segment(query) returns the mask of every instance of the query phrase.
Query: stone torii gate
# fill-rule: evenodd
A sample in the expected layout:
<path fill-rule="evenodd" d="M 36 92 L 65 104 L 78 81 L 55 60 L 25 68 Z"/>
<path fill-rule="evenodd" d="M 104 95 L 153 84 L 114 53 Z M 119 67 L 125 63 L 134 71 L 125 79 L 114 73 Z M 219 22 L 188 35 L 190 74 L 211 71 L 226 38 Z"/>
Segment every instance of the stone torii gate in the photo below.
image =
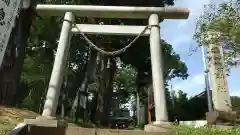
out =
<path fill-rule="evenodd" d="M 57 50 L 53 67 L 50 81 L 46 99 L 42 116 L 36 119 L 32 120 L 27 119 L 25 122 L 26 124 L 42 126 L 58 126 L 58 121 L 54 119 L 58 103 L 59 96 L 61 84 L 63 83 L 63 73 L 67 59 L 66 60 L 70 46 L 69 43 L 72 34 L 77 34 L 81 33 L 90 34 L 123 35 L 138 35 L 142 32 L 142 36 L 149 36 L 151 57 L 153 86 L 155 107 L 156 121 L 152 124 L 157 125 L 167 124 L 165 123 L 168 122 L 168 117 L 165 96 L 165 89 L 163 75 L 163 63 L 161 49 L 162 47 L 160 43 L 160 35 L 159 18 L 164 19 L 187 19 L 189 15 L 188 9 L 181 8 L 167 7 L 137 7 L 115 6 L 98 6 L 76 5 L 37 5 L 36 10 L 40 16 L 64 16 L 64 19 L 61 32 Z M 85 24 L 75 24 L 74 20 L 74 16 L 83 17 L 88 17 L 92 18 L 96 17 L 101 18 L 117 18 L 140 19 L 148 19 L 150 24 L 145 24 L 148 26 L 137 26 L 115 25 L 107 25 Z"/>

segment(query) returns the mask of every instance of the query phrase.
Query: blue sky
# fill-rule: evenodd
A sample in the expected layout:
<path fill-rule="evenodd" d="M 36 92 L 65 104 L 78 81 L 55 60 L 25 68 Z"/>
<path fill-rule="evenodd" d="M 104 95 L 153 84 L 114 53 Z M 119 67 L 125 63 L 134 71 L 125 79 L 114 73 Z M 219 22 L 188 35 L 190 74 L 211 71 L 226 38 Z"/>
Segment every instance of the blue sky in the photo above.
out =
<path fill-rule="evenodd" d="M 202 61 L 201 48 L 199 48 L 197 52 L 192 53 L 190 57 L 188 56 L 189 52 L 189 47 L 192 45 L 195 49 L 198 45 L 192 38 L 195 29 L 196 21 L 198 16 L 203 13 L 204 5 L 207 4 L 220 3 L 224 1 L 220 0 L 176 0 L 175 7 L 189 8 L 190 12 L 190 17 L 186 20 L 165 20 L 161 24 L 161 36 L 164 40 L 173 45 L 174 50 L 180 55 L 182 61 L 186 61 L 188 68 L 190 76 L 187 80 L 175 79 L 171 81 L 173 85 L 174 90 L 182 90 L 188 94 L 189 96 L 193 96 L 203 91 L 204 89 L 204 76 L 203 72 L 204 70 Z M 240 69 L 235 68 L 231 70 L 231 74 L 228 78 L 229 89 L 231 95 L 240 96 L 240 88 L 237 83 L 238 77 L 240 77 Z"/>

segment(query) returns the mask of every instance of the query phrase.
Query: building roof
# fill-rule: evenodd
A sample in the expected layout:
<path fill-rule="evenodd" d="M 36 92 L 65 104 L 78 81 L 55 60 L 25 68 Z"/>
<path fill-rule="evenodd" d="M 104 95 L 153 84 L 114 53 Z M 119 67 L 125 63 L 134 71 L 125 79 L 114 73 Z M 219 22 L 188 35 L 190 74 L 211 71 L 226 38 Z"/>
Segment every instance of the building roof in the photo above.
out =
<path fill-rule="evenodd" d="M 190 99 L 202 97 L 203 96 L 207 93 L 205 89 L 204 91 L 203 91 L 200 93 L 191 98 Z M 212 90 L 210 90 L 210 95 L 212 95 Z"/>

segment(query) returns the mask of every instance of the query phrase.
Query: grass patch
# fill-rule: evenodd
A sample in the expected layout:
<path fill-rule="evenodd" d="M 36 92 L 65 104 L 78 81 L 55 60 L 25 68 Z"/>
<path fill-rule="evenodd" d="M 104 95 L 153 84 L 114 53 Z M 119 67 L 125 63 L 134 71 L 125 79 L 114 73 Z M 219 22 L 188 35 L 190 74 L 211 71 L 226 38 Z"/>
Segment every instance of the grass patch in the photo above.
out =
<path fill-rule="evenodd" d="M 228 129 L 212 128 L 195 128 L 184 126 L 176 126 L 178 127 L 173 127 L 173 130 L 177 132 L 178 134 L 179 135 L 240 135 L 240 128 L 232 129 Z"/>

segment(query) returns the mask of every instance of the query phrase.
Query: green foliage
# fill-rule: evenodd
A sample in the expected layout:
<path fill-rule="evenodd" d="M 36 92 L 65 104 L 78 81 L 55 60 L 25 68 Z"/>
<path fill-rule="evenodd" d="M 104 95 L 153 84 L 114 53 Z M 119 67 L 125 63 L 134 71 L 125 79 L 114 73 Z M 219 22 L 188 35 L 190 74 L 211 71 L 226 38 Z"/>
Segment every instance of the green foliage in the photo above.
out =
<path fill-rule="evenodd" d="M 229 67 L 235 66 L 239 64 L 239 60 L 235 58 L 239 57 L 240 51 L 240 43 L 239 36 L 240 38 L 239 7 L 239 2 L 237 1 L 232 2 L 231 0 L 231 2 L 223 3 L 218 7 L 217 6 L 212 4 L 206 6 L 204 14 L 200 16 L 196 28 L 197 28 L 194 37 L 199 44 L 200 45 L 207 45 L 212 43 L 213 44 L 221 45 L 224 49 L 224 55 L 226 67 L 231 68 Z"/>
<path fill-rule="evenodd" d="M 185 94 L 182 90 L 179 90 L 178 93 L 177 103 L 181 104 L 182 103 L 187 101 L 188 100 L 187 96 L 186 92 Z"/>
<path fill-rule="evenodd" d="M 130 65 L 127 65 L 121 64 L 117 70 L 114 80 L 114 83 L 116 90 L 120 95 L 119 94 L 121 104 L 126 103 L 130 100 L 130 96 L 135 94 L 136 90 L 136 84 L 135 80 L 136 74 L 135 68 L 134 70 Z"/>
<path fill-rule="evenodd" d="M 240 97 L 234 96 L 231 97 L 232 109 L 237 112 L 238 116 L 240 116 Z"/>
<path fill-rule="evenodd" d="M 180 120 L 184 119 L 185 114 L 186 115 L 190 116 L 189 115 L 188 113 L 185 113 L 189 111 L 188 109 L 184 107 L 184 104 L 188 103 L 189 101 L 187 97 L 187 94 L 182 91 L 183 90 L 178 90 L 177 94 L 176 95 L 175 91 L 172 91 L 171 95 L 170 95 L 167 100 L 168 105 L 169 119 L 172 121 L 176 120 L 174 118 L 176 115 Z"/>

